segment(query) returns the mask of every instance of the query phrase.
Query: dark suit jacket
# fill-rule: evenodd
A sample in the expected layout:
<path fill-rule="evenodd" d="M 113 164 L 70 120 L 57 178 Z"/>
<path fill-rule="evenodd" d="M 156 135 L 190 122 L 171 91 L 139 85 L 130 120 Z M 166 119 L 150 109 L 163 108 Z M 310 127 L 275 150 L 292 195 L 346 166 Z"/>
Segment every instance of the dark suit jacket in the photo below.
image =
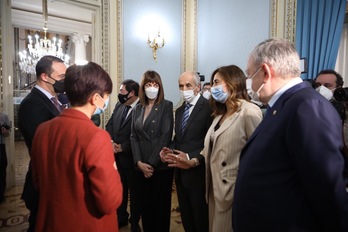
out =
<path fill-rule="evenodd" d="M 259 126 L 255 131 L 242 151 L 236 185 L 233 206 L 233 226 L 235 232 L 264 231 L 311 231 L 315 232 L 322 231 L 348 231 L 348 194 L 346 190 L 343 176 L 344 160 L 341 152 L 343 147 L 341 121 L 331 103 L 315 91 L 309 84 L 304 82 L 296 85 L 285 92 L 275 103 Z"/>
<path fill-rule="evenodd" d="M 167 100 L 163 100 L 160 104 L 155 104 L 152 109 L 150 113 L 144 123 L 143 119 L 144 117 L 145 107 L 139 104 L 135 108 L 133 114 L 131 134 L 131 145 L 135 164 L 139 161 L 149 164 L 155 168 L 155 171 L 161 170 L 168 169 L 167 165 L 161 162 L 159 154 L 162 148 L 169 145 L 172 137 L 173 131 L 173 103 Z"/>
<path fill-rule="evenodd" d="M 37 128 L 40 124 L 53 118 L 59 115 L 60 113 L 49 98 L 43 93 L 38 89 L 34 87 L 28 95 L 24 99 L 21 103 L 18 112 L 18 126 L 24 138 L 30 155 L 32 145 L 32 141 Z M 33 199 L 37 199 L 37 193 L 32 184 L 31 165 L 29 167 L 24 186 L 22 197 L 25 201 L 30 201 Z"/>
<path fill-rule="evenodd" d="M 177 109 L 175 113 L 175 127 L 174 148 L 182 151 L 188 153 L 190 159 L 195 157 L 200 161 L 200 165 L 194 168 L 188 169 L 176 169 L 176 173 L 175 175 L 177 182 L 179 178 L 185 188 L 194 189 L 205 189 L 205 162 L 204 157 L 200 154 L 204 147 L 204 140 L 206 133 L 210 126 L 212 122 L 212 110 L 210 106 L 208 101 L 204 97 L 200 96 L 189 117 L 186 126 L 186 128 L 183 135 L 181 132 L 181 124 L 183 113 L 185 106 L 184 104 Z"/>
<path fill-rule="evenodd" d="M 133 111 L 129 113 L 129 114 L 125 121 L 121 124 L 122 115 L 124 110 L 126 106 L 118 102 L 115 107 L 113 113 L 106 126 L 106 129 L 109 133 L 114 142 L 121 145 L 123 152 L 115 154 L 116 159 L 118 165 L 120 165 L 124 168 L 134 168 L 134 162 L 131 147 L 130 140 L 131 128 L 131 124 Z"/>

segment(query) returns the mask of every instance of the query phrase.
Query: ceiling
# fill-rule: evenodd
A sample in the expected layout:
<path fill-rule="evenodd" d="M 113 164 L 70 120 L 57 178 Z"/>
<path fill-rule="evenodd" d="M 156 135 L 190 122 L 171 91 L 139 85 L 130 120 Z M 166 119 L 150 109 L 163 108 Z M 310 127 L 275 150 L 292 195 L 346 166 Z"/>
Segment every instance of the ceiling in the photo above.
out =
<path fill-rule="evenodd" d="M 48 18 L 47 26 L 49 30 L 68 34 L 79 33 L 87 34 L 91 35 L 92 31 L 92 25 L 93 17 L 95 10 L 79 6 L 72 1 L 62 0 L 47 0 Z M 42 6 L 42 0 L 11 0 L 12 16 L 12 22 L 14 26 L 23 28 L 41 30 L 44 25 Z"/>

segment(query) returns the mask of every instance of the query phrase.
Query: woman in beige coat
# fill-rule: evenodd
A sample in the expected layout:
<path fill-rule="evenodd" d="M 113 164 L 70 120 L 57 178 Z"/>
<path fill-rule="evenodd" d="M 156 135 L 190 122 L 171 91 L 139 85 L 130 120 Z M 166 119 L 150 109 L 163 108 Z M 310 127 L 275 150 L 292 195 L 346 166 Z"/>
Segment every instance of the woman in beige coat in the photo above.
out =
<path fill-rule="evenodd" d="M 258 106 L 250 102 L 246 88 L 246 78 L 242 70 L 238 67 L 234 65 L 220 67 L 212 73 L 210 82 L 212 86 L 211 90 L 212 96 L 210 101 L 213 111 L 214 120 L 206 135 L 205 140 L 203 153 L 206 163 L 206 197 L 209 207 L 209 231 L 229 232 L 232 231 L 232 207 L 234 187 L 238 170 L 240 153 L 249 138 L 262 119 L 262 113 Z"/>

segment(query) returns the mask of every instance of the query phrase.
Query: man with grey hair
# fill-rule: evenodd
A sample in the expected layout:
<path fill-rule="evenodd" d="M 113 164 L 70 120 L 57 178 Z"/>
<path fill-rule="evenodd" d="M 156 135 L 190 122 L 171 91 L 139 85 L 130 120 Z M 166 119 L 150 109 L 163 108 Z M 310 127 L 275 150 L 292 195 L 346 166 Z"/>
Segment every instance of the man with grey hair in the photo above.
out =
<path fill-rule="evenodd" d="M 233 208 L 233 222 L 234 232 L 263 231 L 348 231 L 348 194 L 345 187 L 344 169 L 343 144 L 341 135 L 342 127 L 339 116 L 331 103 L 300 78 L 300 59 L 294 47 L 288 41 L 279 39 L 269 39 L 256 46 L 249 57 L 246 73 L 252 79 L 253 99 L 268 105 L 266 116 L 250 138 L 242 151 L 235 189 Z"/>
<path fill-rule="evenodd" d="M 206 133 L 212 122 L 212 110 L 207 99 L 200 94 L 200 79 L 197 73 L 193 72 L 184 72 L 180 77 L 178 81 L 181 97 L 184 102 L 175 112 L 175 135 L 173 143 L 170 148 L 164 147 L 160 154 L 162 161 L 168 163 L 168 166 L 176 168 L 175 173 L 175 180 L 181 216 L 185 231 L 196 232 L 203 232 L 208 231 L 208 207 L 205 198 L 205 162 L 204 158 L 200 153 L 204 147 L 204 140 Z"/>

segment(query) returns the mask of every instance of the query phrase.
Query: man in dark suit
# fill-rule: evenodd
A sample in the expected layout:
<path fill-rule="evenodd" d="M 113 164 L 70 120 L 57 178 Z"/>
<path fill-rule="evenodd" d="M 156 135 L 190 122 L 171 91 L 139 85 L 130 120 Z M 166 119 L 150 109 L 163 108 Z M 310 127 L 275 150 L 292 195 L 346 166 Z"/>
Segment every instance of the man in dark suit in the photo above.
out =
<path fill-rule="evenodd" d="M 232 213 L 234 232 L 261 231 L 304 231 L 309 232 L 332 231 L 348 231 L 348 195 L 343 174 L 344 166 L 344 160 L 342 152 L 343 144 L 341 135 L 342 125 L 339 117 L 331 103 L 300 78 L 300 63 L 299 56 L 292 44 L 285 40 L 279 39 L 269 39 L 259 44 L 252 52 L 249 58 L 246 72 L 251 78 L 254 99 L 268 105 L 266 116 L 250 138 L 242 151 L 235 189 Z"/>
<path fill-rule="evenodd" d="M 119 227 L 127 226 L 129 213 L 127 212 L 128 198 L 128 189 L 130 193 L 130 212 L 131 216 L 129 220 L 131 224 L 131 231 L 139 231 L 140 229 L 138 224 L 140 219 L 140 214 L 134 193 L 135 182 L 134 178 L 135 174 L 135 170 L 133 157 L 131 149 L 130 139 L 132 115 L 132 110 L 139 102 L 138 94 L 139 88 L 139 84 L 132 80 L 124 80 L 121 85 L 118 96 L 119 101 L 116 105 L 112 115 L 107 124 L 106 129 L 109 133 L 113 141 L 115 158 L 120 175 L 123 187 L 123 200 L 121 205 L 117 211 Z"/>
<path fill-rule="evenodd" d="M 178 198 L 182 221 L 185 231 L 196 232 L 201 232 L 208 231 L 208 209 L 205 197 L 205 163 L 204 158 L 200 153 L 204 147 L 204 140 L 206 133 L 212 122 L 212 110 L 208 101 L 200 93 L 200 79 L 196 72 L 185 72 L 178 79 L 181 96 L 184 102 L 175 112 L 175 135 L 173 145 L 169 148 L 163 148 L 160 154 L 162 162 L 167 162 L 170 167 L 177 167 L 175 173 L 175 178 Z"/>
<path fill-rule="evenodd" d="M 64 83 L 65 73 L 67 68 L 63 60 L 53 56 L 43 56 L 38 62 L 36 66 L 36 72 L 37 80 L 36 84 L 28 95 L 23 100 L 20 105 L 18 113 L 18 126 L 23 136 L 29 152 L 31 152 L 32 142 L 37 127 L 42 123 L 58 116 L 63 108 L 61 104 L 57 99 L 57 92 L 64 92 Z M 31 165 L 30 162 L 23 190 L 22 197 L 27 207 L 30 211 L 29 223 L 29 227 L 28 231 L 34 231 L 38 207 L 38 201 L 39 195 L 33 185 Z"/>

